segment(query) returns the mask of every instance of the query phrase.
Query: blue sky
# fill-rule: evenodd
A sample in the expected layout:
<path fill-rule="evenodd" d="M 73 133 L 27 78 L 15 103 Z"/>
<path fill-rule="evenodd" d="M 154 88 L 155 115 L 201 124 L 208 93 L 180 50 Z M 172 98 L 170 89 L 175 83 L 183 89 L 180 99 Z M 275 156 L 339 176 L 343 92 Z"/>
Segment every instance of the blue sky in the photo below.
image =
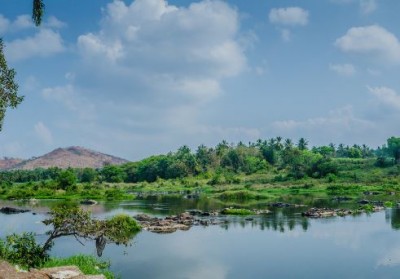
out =
<path fill-rule="evenodd" d="M 195 148 L 202 143 L 213 146 L 224 139 L 229 142 L 248 141 L 279 136 L 297 139 L 305 136 L 313 146 L 332 143 L 382 145 L 389 136 L 400 134 L 400 43 L 399 20 L 400 0 L 363 0 L 273 1 L 257 0 L 247 1 L 127 0 L 123 1 L 89 0 L 72 1 L 68 0 L 46 1 L 46 13 L 42 26 L 36 29 L 30 20 L 31 0 L 12 1 L 8 0 L 1 3 L 0 34 L 6 44 L 6 56 L 10 66 L 16 68 L 20 91 L 26 98 L 18 109 L 8 111 L 3 129 L 0 134 L 0 156 L 23 157 L 38 156 L 55 148 L 77 145 L 135 160 L 156 154 L 172 151 L 185 144 Z"/>

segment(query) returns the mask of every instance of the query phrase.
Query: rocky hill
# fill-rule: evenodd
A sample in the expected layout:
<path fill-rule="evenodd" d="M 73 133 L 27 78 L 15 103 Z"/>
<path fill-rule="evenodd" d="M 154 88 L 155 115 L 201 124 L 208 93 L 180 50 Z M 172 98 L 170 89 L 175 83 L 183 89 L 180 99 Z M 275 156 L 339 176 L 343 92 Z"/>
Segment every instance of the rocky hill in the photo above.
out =
<path fill-rule="evenodd" d="M 25 160 L 21 159 L 13 158 L 4 157 L 6 158 L 0 159 L 0 169 L 9 169 Z"/>
<path fill-rule="evenodd" d="M 83 168 L 87 167 L 94 168 L 100 168 L 107 164 L 116 165 L 128 162 L 127 160 L 113 156 L 94 151 L 81 147 L 75 147 L 59 148 L 54 150 L 42 156 L 33 158 L 26 160 L 13 159 L 13 163 L 10 159 L 4 160 L 0 160 L 0 169 L 25 169 L 46 168 L 53 167 L 66 168 L 70 167 L 75 168 Z"/>

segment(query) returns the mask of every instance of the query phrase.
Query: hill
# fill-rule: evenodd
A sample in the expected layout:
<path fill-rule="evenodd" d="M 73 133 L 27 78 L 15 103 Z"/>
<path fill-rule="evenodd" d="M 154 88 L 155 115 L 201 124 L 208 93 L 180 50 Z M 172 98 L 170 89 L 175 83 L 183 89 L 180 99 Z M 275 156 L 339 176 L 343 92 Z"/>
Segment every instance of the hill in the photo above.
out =
<path fill-rule="evenodd" d="M 24 161 L 23 159 L 11 158 L 5 157 L 2 159 L 0 159 L 0 169 L 10 169 L 14 167 L 16 165 Z"/>
<path fill-rule="evenodd" d="M 33 158 L 26 160 L 10 159 L 4 160 L 0 160 L 0 169 L 23 169 L 28 170 L 38 168 L 60 167 L 64 169 L 69 167 L 76 168 L 83 168 L 87 167 L 94 168 L 100 168 L 107 164 L 116 165 L 122 164 L 128 162 L 127 160 L 113 156 L 94 151 L 81 147 L 73 146 L 75 147 L 59 148 L 54 150 L 42 156 Z"/>

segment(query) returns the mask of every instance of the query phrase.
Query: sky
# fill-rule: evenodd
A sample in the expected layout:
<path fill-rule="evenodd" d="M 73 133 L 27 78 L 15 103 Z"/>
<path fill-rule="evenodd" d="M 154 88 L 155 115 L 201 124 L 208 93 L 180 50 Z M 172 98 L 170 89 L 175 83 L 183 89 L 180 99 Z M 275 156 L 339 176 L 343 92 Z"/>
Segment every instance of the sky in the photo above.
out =
<path fill-rule="evenodd" d="M 41 155 L 58 147 L 80 146 L 132 160 L 138 160 L 153 155 L 166 153 L 186 144 L 193 149 L 202 144 L 214 146 L 223 139 L 233 143 L 254 141 L 279 136 L 292 138 L 295 142 L 302 137 L 308 139 L 311 145 L 344 144 L 365 144 L 374 147 L 384 144 L 388 137 L 400 135 L 400 16 L 400 0 L 250 0 L 203 0 L 199 1 L 181 0 L 78 0 L 45 0 L 46 8 L 43 24 L 35 28 L 30 18 L 32 0 L 6 0 L 1 2 L 0 17 L 0 34 L 6 45 L 5 53 L 9 66 L 16 70 L 20 94 L 26 97 L 17 109 L 7 111 L 3 129 L 0 133 L 0 156 L 27 158 Z"/>

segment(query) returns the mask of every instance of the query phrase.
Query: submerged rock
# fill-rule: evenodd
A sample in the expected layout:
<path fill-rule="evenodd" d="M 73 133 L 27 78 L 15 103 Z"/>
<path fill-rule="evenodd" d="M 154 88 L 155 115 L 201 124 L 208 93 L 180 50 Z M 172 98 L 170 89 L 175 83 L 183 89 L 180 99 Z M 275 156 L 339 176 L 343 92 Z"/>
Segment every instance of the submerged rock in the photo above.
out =
<path fill-rule="evenodd" d="M 4 214 L 16 214 L 28 212 L 31 210 L 23 209 L 16 208 L 10 207 L 2 207 L 1 209 L 0 207 L 0 212 Z"/>
<path fill-rule="evenodd" d="M 84 200 L 83 199 L 80 203 L 80 204 L 85 205 L 96 205 L 98 202 L 94 200 L 88 199 Z"/>

